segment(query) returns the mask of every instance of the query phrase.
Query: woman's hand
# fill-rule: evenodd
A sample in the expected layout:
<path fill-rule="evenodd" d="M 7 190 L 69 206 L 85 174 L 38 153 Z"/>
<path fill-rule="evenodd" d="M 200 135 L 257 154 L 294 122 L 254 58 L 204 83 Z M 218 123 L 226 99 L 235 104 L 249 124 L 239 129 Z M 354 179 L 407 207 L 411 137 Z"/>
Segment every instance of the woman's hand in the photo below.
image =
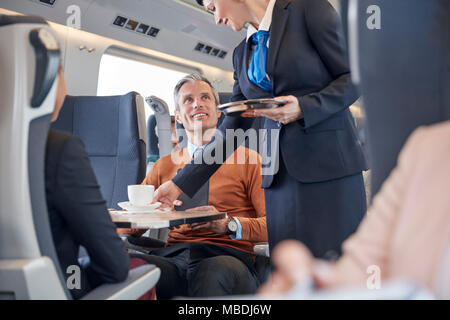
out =
<path fill-rule="evenodd" d="M 182 202 L 176 199 L 181 195 L 182 192 L 174 182 L 170 180 L 161 185 L 154 193 L 154 197 L 152 203 L 161 202 L 160 209 L 169 207 L 173 209 L 173 206 L 181 206 Z"/>
<path fill-rule="evenodd" d="M 303 118 L 302 111 L 297 98 L 294 96 L 290 95 L 288 96 L 284 96 L 276 97 L 276 99 L 284 100 L 287 102 L 284 106 L 276 108 L 268 109 L 255 109 L 244 112 L 241 116 L 246 117 L 266 117 L 281 123 L 285 125 L 300 119 Z"/>
<path fill-rule="evenodd" d="M 226 234 L 228 230 L 228 218 L 223 218 L 225 219 L 215 220 L 207 222 L 194 223 L 190 224 L 190 226 L 193 230 L 197 230 L 204 229 L 209 231 L 212 232 L 220 234 Z M 191 211 L 192 212 L 197 212 L 201 211 L 206 212 L 218 212 L 218 210 L 213 206 L 200 206 L 202 207 L 198 207 L 186 210 L 187 212 Z"/>

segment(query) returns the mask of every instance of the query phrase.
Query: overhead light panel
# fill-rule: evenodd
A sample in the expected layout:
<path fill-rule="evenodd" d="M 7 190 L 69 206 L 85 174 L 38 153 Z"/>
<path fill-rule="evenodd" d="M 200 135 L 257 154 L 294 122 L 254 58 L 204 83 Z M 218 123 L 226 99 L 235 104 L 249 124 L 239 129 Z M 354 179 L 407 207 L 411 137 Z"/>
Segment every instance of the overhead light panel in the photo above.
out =
<path fill-rule="evenodd" d="M 48 5 L 53 6 L 56 0 L 39 0 L 40 2 Z"/>
<path fill-rule="evenodd" d="M 153 27 L 151 27 L 147 34 L 148 35 L 154 37 L 156 37 L 158 34 L 160 30 L 160 29 Z"/>
<path fill-rule="evenodd" d="M 155 27 L 150 25 L 150 24 L 143 23 L 135 19 L 132 19 L 127 17 L 123 15 L 117 15 L 114 20 L 112 24 L 123 29 L 138 33 L 139 34 L 152 37 L 153 38 L 157 37 L 160 31 L 160 28 Z"/>
<path fill-rule="evenodd" d="M 215 48 L 212 46 L 211 46 L 200 42 L 195 45 L 194 50 L 199 52 L 205 54 L 224 59 L 227 54 L 227 51 L 216 48 Z"/>
<path fill-rule="evenodd" d="M 142 23 L 141 23 L 136 30 L 136 32 L 138 32 L 144 34 L 148 31 L 149 27 L 150 26 Z"/>
<path fill-rule="evenodd" d="M 48 6 L 53 7 L 56 1 L 57 0 L 29 0 L 33 2 L 42 4 Z"/>
<path fill-rule="evenodd" d="M 128 19 L 122 16 L 117 16 L 114 22 L 112 23 L 117 26 L 122 27 L 124 26 Z"/>

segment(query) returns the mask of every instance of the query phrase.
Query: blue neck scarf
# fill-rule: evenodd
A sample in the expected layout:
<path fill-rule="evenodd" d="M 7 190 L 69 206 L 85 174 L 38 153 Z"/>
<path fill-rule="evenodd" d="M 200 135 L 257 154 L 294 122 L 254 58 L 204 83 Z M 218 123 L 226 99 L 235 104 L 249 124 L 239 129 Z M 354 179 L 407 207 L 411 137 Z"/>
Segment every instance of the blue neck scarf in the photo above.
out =
<path fill-rule="evenodd" d="M 269 31 L 260 30 L 252 35 L 250 38 L 250 40 L 256 47 L 254 51 L 248 71 L 248 76 L 251 82 L 268 92 L 272 92 L 272 85 L 270 81 L 266 77 L 267 72 L 266 68 L 268 53 L 267 43 L 269 36 Z"/>

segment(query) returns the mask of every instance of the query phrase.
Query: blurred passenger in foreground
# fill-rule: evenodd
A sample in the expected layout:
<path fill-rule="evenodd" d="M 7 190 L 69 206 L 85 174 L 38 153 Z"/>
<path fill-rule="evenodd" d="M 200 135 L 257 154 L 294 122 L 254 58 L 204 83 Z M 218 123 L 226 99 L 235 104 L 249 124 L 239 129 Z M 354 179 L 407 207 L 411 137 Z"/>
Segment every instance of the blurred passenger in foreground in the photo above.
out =
<path fill-rule="evenodd" d="M 432 126 L 419 128 L 411 136 L 399 156 L 397 166 L 385 182 L 374 200 L 373 204 L 356 233 L 343 244 L 343 256 L 334 263 L 315 260 L 304 245 L 295 241 L 285 241 L 275 248 L 272 256 L 276 269 L 270 280 L 259 289 L 260 294 L 276 294 L 288 292 L 295 284 L 312 278 L 316 288 L 327 289 L 348 286 L 365 287 L 373 269 L 379 268 L 382 283 L 394 279 L 406 279 L 433 292 L 437 298 L 449 298 L 449 276 L 443 259 L 448 259 L 450 242 L 450 121 Z"/>

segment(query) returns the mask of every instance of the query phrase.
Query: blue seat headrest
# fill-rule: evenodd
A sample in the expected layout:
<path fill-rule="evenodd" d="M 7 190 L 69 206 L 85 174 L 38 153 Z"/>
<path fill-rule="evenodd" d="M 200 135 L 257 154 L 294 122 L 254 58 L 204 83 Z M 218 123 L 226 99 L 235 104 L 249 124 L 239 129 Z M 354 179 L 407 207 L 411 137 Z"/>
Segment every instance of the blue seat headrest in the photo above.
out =
<path fill-rule="evenodd" d="M 138 94 L 134 91 L 122 96 L 81 96 L 77 97 L 67 96 L 57 121 L 53 123 L 52 128 L 80 137 L 83 142 L 95 173 L 103 195 L 109 207 L 117 207 L 118 202 L 128 200 L 127 191 L 127 185 L 141 183 L 145 176 L 146 157 L 145 144 L 139 134 L 139 120 L 136 99 Z"/>

